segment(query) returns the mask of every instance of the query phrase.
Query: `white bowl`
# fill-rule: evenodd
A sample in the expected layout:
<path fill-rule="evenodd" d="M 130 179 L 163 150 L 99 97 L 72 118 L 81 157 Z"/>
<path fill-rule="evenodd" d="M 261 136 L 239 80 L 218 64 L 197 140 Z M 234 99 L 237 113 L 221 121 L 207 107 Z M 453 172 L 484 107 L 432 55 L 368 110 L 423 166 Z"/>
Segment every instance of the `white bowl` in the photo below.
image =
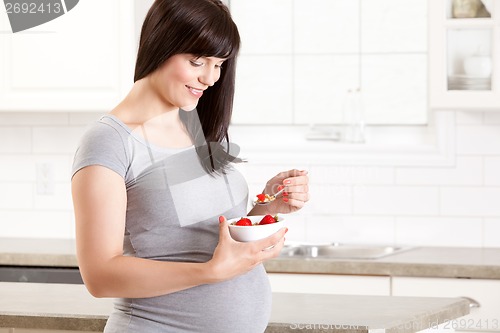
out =
<path fill-rule="evenodd" d="M 283 222 L 284 218 L 278 215 L 278 221 L 274 223 L 262 225 L 243 226 L 233 225 L 231 224 L 240 220 L 242 217 L 235 218 L 228 220 L 229 226 L 229 231 L 232 238 L 237 241 L 244 242 L 249 242 L 259 240 L 267 237 L 278 231 L 280 229 L 284 227 L 284 223 Z M 244 216 L 252 221 L 252 223 L 259 223 L 265 215 L 259 215 L 257 216 Z"/>
<path fill-rule="evenodd" d="M 492 62 L 490 56 L 472 56 L 464 59 L 464 70 L 466 74 L 473 77 L 484 78 L 488 78 L 491 76 L 492 68 Z"/>

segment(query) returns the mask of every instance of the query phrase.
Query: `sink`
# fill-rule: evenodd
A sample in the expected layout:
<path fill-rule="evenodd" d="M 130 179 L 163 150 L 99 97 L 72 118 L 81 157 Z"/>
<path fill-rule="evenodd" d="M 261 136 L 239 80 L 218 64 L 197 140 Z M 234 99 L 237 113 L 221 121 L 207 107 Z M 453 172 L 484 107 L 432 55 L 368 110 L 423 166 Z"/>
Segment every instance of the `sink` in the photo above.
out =
<path fill-rule="evenodd" d="M 412 249 L 410 247 L 396 246 L 372 245 L 357 245 L 333 243 L 331 244 L 314 245 L 310 244 L 290 245 L 285 245 L 280 253 L 280 257 L 285 258 L 306 258 L 329 259 L 377 259 Z"/>

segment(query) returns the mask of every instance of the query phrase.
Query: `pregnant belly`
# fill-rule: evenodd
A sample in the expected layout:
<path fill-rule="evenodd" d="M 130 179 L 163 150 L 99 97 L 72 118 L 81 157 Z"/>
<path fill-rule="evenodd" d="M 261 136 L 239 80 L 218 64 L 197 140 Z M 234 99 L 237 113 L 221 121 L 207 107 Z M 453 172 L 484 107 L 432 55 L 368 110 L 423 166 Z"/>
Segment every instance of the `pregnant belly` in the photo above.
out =
<path fill-rule="evenodd" d="M 269 320 L 271 308 L 271 292 L 269 283 L 264 267 L 261 265 L 246 274 L 225 282 L 200 286 L 158 297 L 135 299 L 119 299 L 115 305 L 115 311 L 110 317 L 106 326 L 105 333 L 118 332 L 141 332 L 145 333 L 160 332 L 205 332 L 232 333 L 236 332 L 249 333 L 262 333 L 266 328 Z"/>

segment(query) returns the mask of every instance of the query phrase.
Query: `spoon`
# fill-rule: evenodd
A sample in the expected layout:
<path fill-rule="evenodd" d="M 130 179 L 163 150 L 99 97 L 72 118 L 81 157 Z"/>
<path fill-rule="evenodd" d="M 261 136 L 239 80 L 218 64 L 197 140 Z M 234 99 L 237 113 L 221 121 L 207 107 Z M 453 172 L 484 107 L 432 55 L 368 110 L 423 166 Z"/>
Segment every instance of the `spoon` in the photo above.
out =
<path fill-rule="evenodd" d="M 261 205 L 267 205 L 274 201 L 283 191 L 284 193 L 285 187 L 283 187 L 283 188 L 273 195 L 266 194 L 266 198 L 269 197 L 269 201 L 263 201 L 255 200 L 254 204 Z"/>

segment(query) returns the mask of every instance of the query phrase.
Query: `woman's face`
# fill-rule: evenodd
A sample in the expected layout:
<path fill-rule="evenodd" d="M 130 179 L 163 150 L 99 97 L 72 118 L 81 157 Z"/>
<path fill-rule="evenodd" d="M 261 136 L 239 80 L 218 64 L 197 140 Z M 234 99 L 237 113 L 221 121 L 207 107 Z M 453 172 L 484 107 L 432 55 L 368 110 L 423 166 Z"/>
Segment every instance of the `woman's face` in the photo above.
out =
<path fill-rule="evenodd" d="M 152 73 L 151 79 L 153 87 L 164 103 L 170 106 L 188 111 L 193 110 L 196 106 L 204 91 L 211 86 L 220 78 L 222 62 L 226 59 L 213 57 L 197 57 L 190 54 L 179 54 L 171 57 L 156 71 Z"/>

